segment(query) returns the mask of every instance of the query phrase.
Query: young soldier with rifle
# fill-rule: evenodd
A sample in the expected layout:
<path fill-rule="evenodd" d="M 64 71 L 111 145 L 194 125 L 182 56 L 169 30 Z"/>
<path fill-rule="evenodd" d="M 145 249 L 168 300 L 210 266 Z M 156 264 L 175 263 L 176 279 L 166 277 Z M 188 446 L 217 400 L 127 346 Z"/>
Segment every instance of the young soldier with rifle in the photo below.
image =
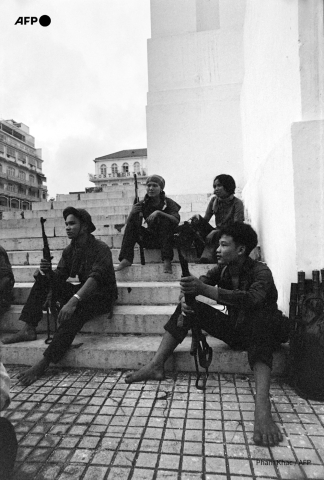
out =
<path fill-rule="evenodd" d="M 92 222 L 90 214 L 86 210 L 69 207 L 63 211 L 67 235 L 71 242 L 64 250 L 56 270 L 52 271 L 50 259 L 41 259 L 40 268 L 34 275 L 36 280 L 19 319 L 26 323 L 22 330 L 8 338 L 3 340 L 4 344 L 36 340 L 36 328 L 42 317 L 42 309 L 48 297 L 49 289 L 52 289 L 50 305 L 52 306 L 53 299 L 59 303 L 58 323 L 59 327 L 50 344 L 45 351 L 42 359 L 20 376 L 22 383 L 29 385 L 42 375 L 51 362 L 56 363 L 63 357 L 71 345 L 76 335 L 87 321 L 97 315 L 110 312 L 117 297 L 117 288 L 111 252 L 108 246 L 103 242 L 97 239 L 91 234 L 96 228 Z"/>
<path fill-rule="evenodd" d="M 181 207 L 174 201 L 166 196 L 164 191 L 165 183 L 164 179 L 158 175 L 153 175 L 148 177 L 146 183 L 147 193 L 142 201 L 134 204 L 127 220 L 119 258 L 120 263 L 116 269 L 117 272 L 132 265 L 134 257 L 134 247 L 137 242 L 141 248 L 160 248 L 165 273 L 172 273 L 171 262 L 173 258 L 173 237 L 174 231 L 179 223 L 180 219 L 179 211 Z M 141 226 L 143 217 L 147 224 L 147 228 Z"/>
<path fill-rule="evenodd" d="M 200 327 L 211 335 L 222 340 L 234 349 L 247 350 L 249 363 L 254 374 L 256 386 L 255 404 L 254 443 L 262 445 L 277 445 L 282 439 L 282 434 L 272 418 L 269 394 L 273 352 L 280 344 L 288 340 L 289 326 L 284 322 L 282 314 L 277 307 L 277 292 L 270 269 L 264 264 L 250 259 L 249 254 L 257 246 L 257 235 L 250 225 L 235 223 L 222 230 L 217 251 L 218 264 L 198 279 L 192 275 L 181 279 L 180 283 L 183 296 L 173 315 L 164 327 L 166 331 L 157 352 L 152 360 L 138 371 L 125 377 L 126 383 L 141 382 L 149 379 L 160 380 L 164 379 L 164 363 L 183 340 L 191 326 L 190 317 L 194 316 Z M 204 296 L 226 306 L 228 314 L 223 313 L 196 299 L 195 305 L 186 305 L 185 298 L 199 295 Z"/>

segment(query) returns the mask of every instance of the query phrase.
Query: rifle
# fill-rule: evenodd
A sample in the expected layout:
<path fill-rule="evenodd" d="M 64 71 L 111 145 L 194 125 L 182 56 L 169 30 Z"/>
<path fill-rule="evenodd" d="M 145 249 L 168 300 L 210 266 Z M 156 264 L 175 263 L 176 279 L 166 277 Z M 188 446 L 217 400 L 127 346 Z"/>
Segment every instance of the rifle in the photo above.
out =
<path fill-rule="evenodd" d="M 47 276 L 49 282 L 49 286 L 47 296 L 44 305 L 42 306 L 42 310 L 47 312 L 47 338 L 45 341 L 46 344 L 50 344 L 53 338 L 50 331 L 50 311 L 54 319 L 54 334 L 57 330 L 57 309 L 54 301 L 53 300 L 53 279 L 51 273 L 52 268 L 50 265 L 50 272 Z M 52 258 L 49 246 L 47 237 L 45 231 L 44 225 L 46 221 L 42 216 L 40 219 L 42 231 L 43 245 L 43 258 L 51 263 Z"/>
<path fill-rule="evenodd" d="M 190 352 L 190 355 L 194 357 L 195 367 L 197 376 L 195 385 L 198 390 L 205 390 L 208 377 L 208 369 L 212 361 L 213 353 L 212 349 L 208 344 L 206 340 L 206 336 L 203 334 L 199 324 L 199 320 L 196 314 L 192 314 L 189 319 L 190 319 L 192 334 L 192 340 Z M 188 262 L 182 254 L 180 247 L 179 234 L 175 234 L 175 240 L 182 272 L 182 277 L 190 276 L 188 265 Z M 195 296 L 191 295 L 185 294 L 185 303 L 195 311 Z M 199 371 L 198 360 L 201 367 L 205 369 L 205 375 L 201 386 L 199 382 L 201 375 Z"/>
<path fill-rule="evenodd" d="M 141 239 L 139 239 L 138 244 L 139 244 L 140 254 L 141 265 L 145 265 L 145 260 L 143 244 Z M 139 201 L 138 188 L 137 177 L 136 173 L 134 173 L 135 191 L 135 195 L 134 204 L 138 203 Z M 140 215 L 141 217 L 141 214 Z"/>

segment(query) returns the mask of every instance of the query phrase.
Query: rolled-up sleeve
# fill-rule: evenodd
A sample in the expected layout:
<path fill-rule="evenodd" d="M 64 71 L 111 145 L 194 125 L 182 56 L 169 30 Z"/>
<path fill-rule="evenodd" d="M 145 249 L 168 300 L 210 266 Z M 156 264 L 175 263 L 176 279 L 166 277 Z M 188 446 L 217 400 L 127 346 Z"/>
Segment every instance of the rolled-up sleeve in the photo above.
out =
<path fill-rule="evenodd" d="M 258 308 L 264 306 L 273 286 L 273 280 L 271 272 L 266 266 L 262 266 L 255 270 L 253 282 L 246 291 L 237 289 L 235 290 L 230 290 L 219 288 L 218 293 L 218 302 L 226 305 L 243 307 L 244 309 L 251 308 Z"/>
<path fill-rule="evenodd" d="M 167 201 L 167 208 L 164 210 L 167 214 L 171 215 L 176 218 L 179 223 L 180 221 L 180 216 L 179 212 L 181 208 L 181 206 L 171 199 L 168 198 Z"/>
<path fill-rule="evenodd" d="M 96 246 L 96 250 L 93 263 L 87 278 L 92 278 L 96 280 L 99 286 L 108 285 L 112 283 L 116 284 L 115 283 L 115 279 L 113 267 L 112 256 L 111 252 L 108 246 L 102 242 Z"/>

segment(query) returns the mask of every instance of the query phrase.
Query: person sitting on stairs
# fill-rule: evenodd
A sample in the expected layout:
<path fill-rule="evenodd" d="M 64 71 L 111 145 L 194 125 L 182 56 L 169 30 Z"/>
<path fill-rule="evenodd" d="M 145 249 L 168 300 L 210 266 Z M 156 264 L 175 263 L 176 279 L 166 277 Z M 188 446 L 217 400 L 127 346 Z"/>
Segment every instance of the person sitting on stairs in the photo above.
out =
<path fill-rule="evenodd" d="M 14 277 L 8 255 L 4 248 L 0 245 L 0 315 L 10 308 L 13 300 L 13 287 L 15 282 Z"/>
<path fill-rule="evenodd" d="M 263 263 L 256 261 L 249 257 L 250 252 L 257 246 L 257 235 L 250 225 L 242 223 L 235 223 L 220 231 L 221 236 L 217 252 L 218 264 L 199 279 L 193 276 L 182 278 L 180 282 L 182 295 L 187 294 L 193 296 L 201 295 L 228 307 L 226 314 L 201 301 L 196 300 L 195 316 L 203 330 L 226 343 L 234 350 L 247 350 L 249 363 L 254 375 L 256 387 L 254 421 L 254 443 L 264 445 L 277 445 L 282 439 L 282 434 L 272 418 L 269 394 L 270 388 L 270 375 L 272 367 L 273 353 L 280 345 L 288 340 L 289 326 L 277 306 L 277 292 L 270 269 Z M 149 380 L 164 380 L 164 364 L 175 349 L 185 338 L 190 327 L 190 320 L 186 316 L 194 313 L 185 303 L 183 295 L 181 301 L 165 326 L 166 331 L 157 352 L 149 363 L 136 372 L 126 376 L 125 380 L 127 384 Z"/>
<path fill-rule="evenodd" d="M 193 216 L 191 220 L 195 223 L 199 231 L 206 242 L 205 248 L 198 263 L 217 263 L 216 255 L 216 251 L 220 236 L 221 229 L 230 225 L 236 222 L 244 222 L 244 206 L 241 200 L 234 196 L 236 185 L 232 176 L 225 174 L 220 174 L 215 177 L 213 184 L 214 195 L 210 200 L 205 213 L 204 217 L 197 215 Z M 212 228 L 209 222 L 213 215 L 215 216 L 215 221 L 216 229 Z"/>
<path fill-rule="evenodd" d="M 179 211 L 181 207 L 174 201 L 166 196 L 164 191 L 165 181 L 160 175 L 152 175 L 147 178 L 146 184 L 147 192 L 143 200 L 133 205 L 132 209 L 128 217 L 121 247 L 119 258 L 120 263 L 115 270 L 119 271 L 132 265 L 134 257 L 134 247 L 136 243 L 141 242 L 144 248 L 160 248 L 165 273 L 172 273 L 172 269 L 171 262 L 173 258 L 173 237 L 175 229 L 180 221 Z M 146 229 L 141 225 L 143 217 L 148 227 Z"/>
<path fill-rule="evenodd" d="M 97 239 L 91 234 L 96 228 L 92 222 L 90 214 L 86 210 L 67 207 L 63 212 L 67 235 L 71 242 L 65 249 L 55 271 L 51 270 L 50 262 L 45 259 L 41 259 L 40 268 L 34 275 L 36 280 L 20 316 L 25 325 L 19 332 L 3 340 L 3 344 L 37 340 L 36 328 L 43 315 L 42 308 L 47 298 L 50 281 L 52 288 L 52 298 L 58 301 L 61 308 L 58 315 L 58 321 L 59 327 L 41 360 L 19 377 L 24 385 L 29 385 L 45 372 L 51 362 L 56 363 L 62 358 L 71 345 L 76 335 L 87 321 L 97 315 L 112 312 L 113 305 L 117 297 L 117 288 L 111 252 L 108 246 L 102 241 Z"/>

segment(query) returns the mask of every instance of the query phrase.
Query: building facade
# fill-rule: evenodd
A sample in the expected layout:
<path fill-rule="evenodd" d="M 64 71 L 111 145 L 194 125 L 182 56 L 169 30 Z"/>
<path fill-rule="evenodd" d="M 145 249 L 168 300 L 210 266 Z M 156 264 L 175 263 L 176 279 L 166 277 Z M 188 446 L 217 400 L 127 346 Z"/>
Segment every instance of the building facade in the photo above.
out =
<path fill-rule="evenodd" d="M 42 154 L 41 149 L 35 149 L 35 138 L 29 134 L 29 127 L 13 120 L 0 120 L 0 212 L 15 209 L 26 210 L 30 210 L 33 202 L 42 201 L 47 200 L 47 188 L 44 184 L 46 178 L 42 171 Z"/>
<path fill-rule="evenodd" d="M 137 175 L 139 184 L 145 184 L 147 176 L 147 149 L 135 149 L 131 150 L 124 150 L 100 157 L 94 159 L 95 165 L 95 174 L 89 174 L 89 180 L 95 184 L 95 186 L 104 189 L 116 186 L 133 184 L 133 176 L 135 172 Z"/>

